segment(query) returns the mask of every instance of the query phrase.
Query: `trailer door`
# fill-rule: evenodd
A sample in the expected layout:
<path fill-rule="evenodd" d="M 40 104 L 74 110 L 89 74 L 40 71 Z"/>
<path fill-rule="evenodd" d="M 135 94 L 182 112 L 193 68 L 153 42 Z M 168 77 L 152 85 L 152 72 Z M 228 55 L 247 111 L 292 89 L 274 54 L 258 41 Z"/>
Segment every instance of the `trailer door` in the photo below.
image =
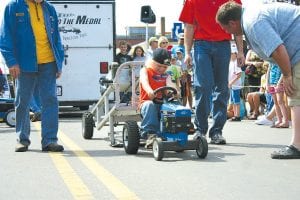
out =
<path fill-rule="evenodd" d="M 65 59 L 63 67 L 63 72 L 61 77 L 57 82 L 57 95 L 61 105 L 65 105 L 82 106 L 90 104 L 97 101 L 100 96 L 100 91 L 99 78 L 104 75 L 100 75 L 100 63 L 103 62 L 109 63 L 113 61 L 115 32 L 114 25 L 114 1 L 50 1 L 55 7 L 57 11 L 59 20 L 59 28 L 61 37 L 65 51 Z"/>

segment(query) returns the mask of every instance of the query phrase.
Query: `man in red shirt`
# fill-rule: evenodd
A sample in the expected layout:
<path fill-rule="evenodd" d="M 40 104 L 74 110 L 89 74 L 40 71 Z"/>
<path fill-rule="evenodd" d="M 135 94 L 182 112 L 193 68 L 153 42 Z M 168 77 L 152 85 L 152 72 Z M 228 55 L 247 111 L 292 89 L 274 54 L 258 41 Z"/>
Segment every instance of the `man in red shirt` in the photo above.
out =
<path fill-rule="evenodd" d="M 181 13 L 179 20 L 185 23 L 184 33 L 185 49 L 185 62 L 190 66 L 194 65 L 193 69 L 194 75 L 195 109 L 195 124 L 197 129 L 195 137 L 205 136 L 208 130 L 208 117 L 210 112 L 212 111 L 213 119 L 213 124 L 209 131 L 209 135 L 212 144 L 226 144 L 226 140 L 222 135 L 222 130 L 226 121 L 226 110 L 228 98 L 228 70 L 231 52 L 230 45 L 231 35 L 227 33 L 216 23 L 215 18 L 218 7 L 229 0 L 214 0 L 210 1 L 204 0 L 186 0 Z M 244 57 L 242 49 L 242 36 L 236 38 L 238 49 L 238 62 L 240 66 L 244 63 Z M 191 51 L 194 43 L 194 48 L 193 63 L 192 60 Z M 212 95 L 212 105 L 210 105 L 210 99 Z M 236 0 L 236 2 L 241 3 L 241 0 Z"/>

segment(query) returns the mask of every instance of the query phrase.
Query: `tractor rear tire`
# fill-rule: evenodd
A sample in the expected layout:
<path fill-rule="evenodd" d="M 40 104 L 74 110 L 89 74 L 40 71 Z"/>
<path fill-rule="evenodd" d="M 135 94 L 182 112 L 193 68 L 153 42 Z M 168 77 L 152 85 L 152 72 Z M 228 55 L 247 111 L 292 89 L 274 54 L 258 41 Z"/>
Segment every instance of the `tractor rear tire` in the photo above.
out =
<path fill-rule="evenodd" d="M 139 128 L 136 121 L 128 121 L 124 123 L 122 135 L 124 151 L 128 154 L 137 154 L 140 143 Z"/>
<path fill-rule="evenodd" d="M 83 113 L 82 118 L 82 135 L 84 139 L 91 139 L 93 137 L 94 123 L 93 117 L 92 113 L 88 112 L 84 112 L 86 113 Z"/>

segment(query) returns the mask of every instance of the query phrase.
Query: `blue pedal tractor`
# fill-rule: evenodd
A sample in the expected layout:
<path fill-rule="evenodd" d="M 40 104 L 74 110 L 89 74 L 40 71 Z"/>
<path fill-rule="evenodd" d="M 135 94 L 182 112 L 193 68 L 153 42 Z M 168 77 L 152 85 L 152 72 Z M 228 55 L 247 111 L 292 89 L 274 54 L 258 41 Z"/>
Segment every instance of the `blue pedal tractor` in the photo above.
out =
<path fill-rule="evenodd" d="M 175 88 L 169 87 L 161 87 L 155 90 L 153 94 L 163 93 L 162 98 L 156 98 L 152 101 L 161 104 L 160 119 L 160 129 L 159 133 L 153 140 L 153 144 L 152 149 L 155 160 L 160 161 L 163 159 L 165 151 L 172 151 L 181 152 L 185 150 L 195 150 L 199 158 L 206 158 L 208 151 L 208 146 L 206 138 L 201 136 L 189 140 L 188 137 L 189 135 L 194 134 L 194 126 L 191 121 L 192 111 L 189 109 L 181 105 L 178 101 L 174 100 L 174 95 L 178 94 Z M 136 154 L 138 150 L 140 141 L 139 130 L 137 123 L 132 121 L 128 121 L 130 122 L 126 122 L 123 128 L 123 141 L 125 152 L 129 154 Z"/>

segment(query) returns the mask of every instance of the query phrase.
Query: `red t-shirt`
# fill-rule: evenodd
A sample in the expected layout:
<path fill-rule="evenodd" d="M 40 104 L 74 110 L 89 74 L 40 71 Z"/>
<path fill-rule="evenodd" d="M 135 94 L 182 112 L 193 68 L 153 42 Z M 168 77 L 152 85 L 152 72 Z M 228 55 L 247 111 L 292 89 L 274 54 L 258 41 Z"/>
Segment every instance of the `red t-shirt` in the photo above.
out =
<path fill-rule="evenodd" d="M 229 40 L 231 39 L 231 35 L 225 32 L 216 21 L 215 19 L 217 11 L 220 6 L 229 0 L 186 0 L 184 6 L 180 15 L 179 20 L 185 23 L 194 24 L 194 39 L 197 40 L 218 41 Z M 235 0 L 235 2 L 241 4 L 241 0 Z"/>
<path fill-rule="evenodd" d="M 168 75 L 166 74 L 159 74 L 156 72 L 151 68 L 145 68 L 147 72 L 148 76 L 149 84 L 153 90 L 154 90 L 160 87 L 166 86 L 166 82 Z M 145 101 L 150 99 L 147 93 L 143 88 L 141 84 L 140 85 L 140 105 Z"/>

